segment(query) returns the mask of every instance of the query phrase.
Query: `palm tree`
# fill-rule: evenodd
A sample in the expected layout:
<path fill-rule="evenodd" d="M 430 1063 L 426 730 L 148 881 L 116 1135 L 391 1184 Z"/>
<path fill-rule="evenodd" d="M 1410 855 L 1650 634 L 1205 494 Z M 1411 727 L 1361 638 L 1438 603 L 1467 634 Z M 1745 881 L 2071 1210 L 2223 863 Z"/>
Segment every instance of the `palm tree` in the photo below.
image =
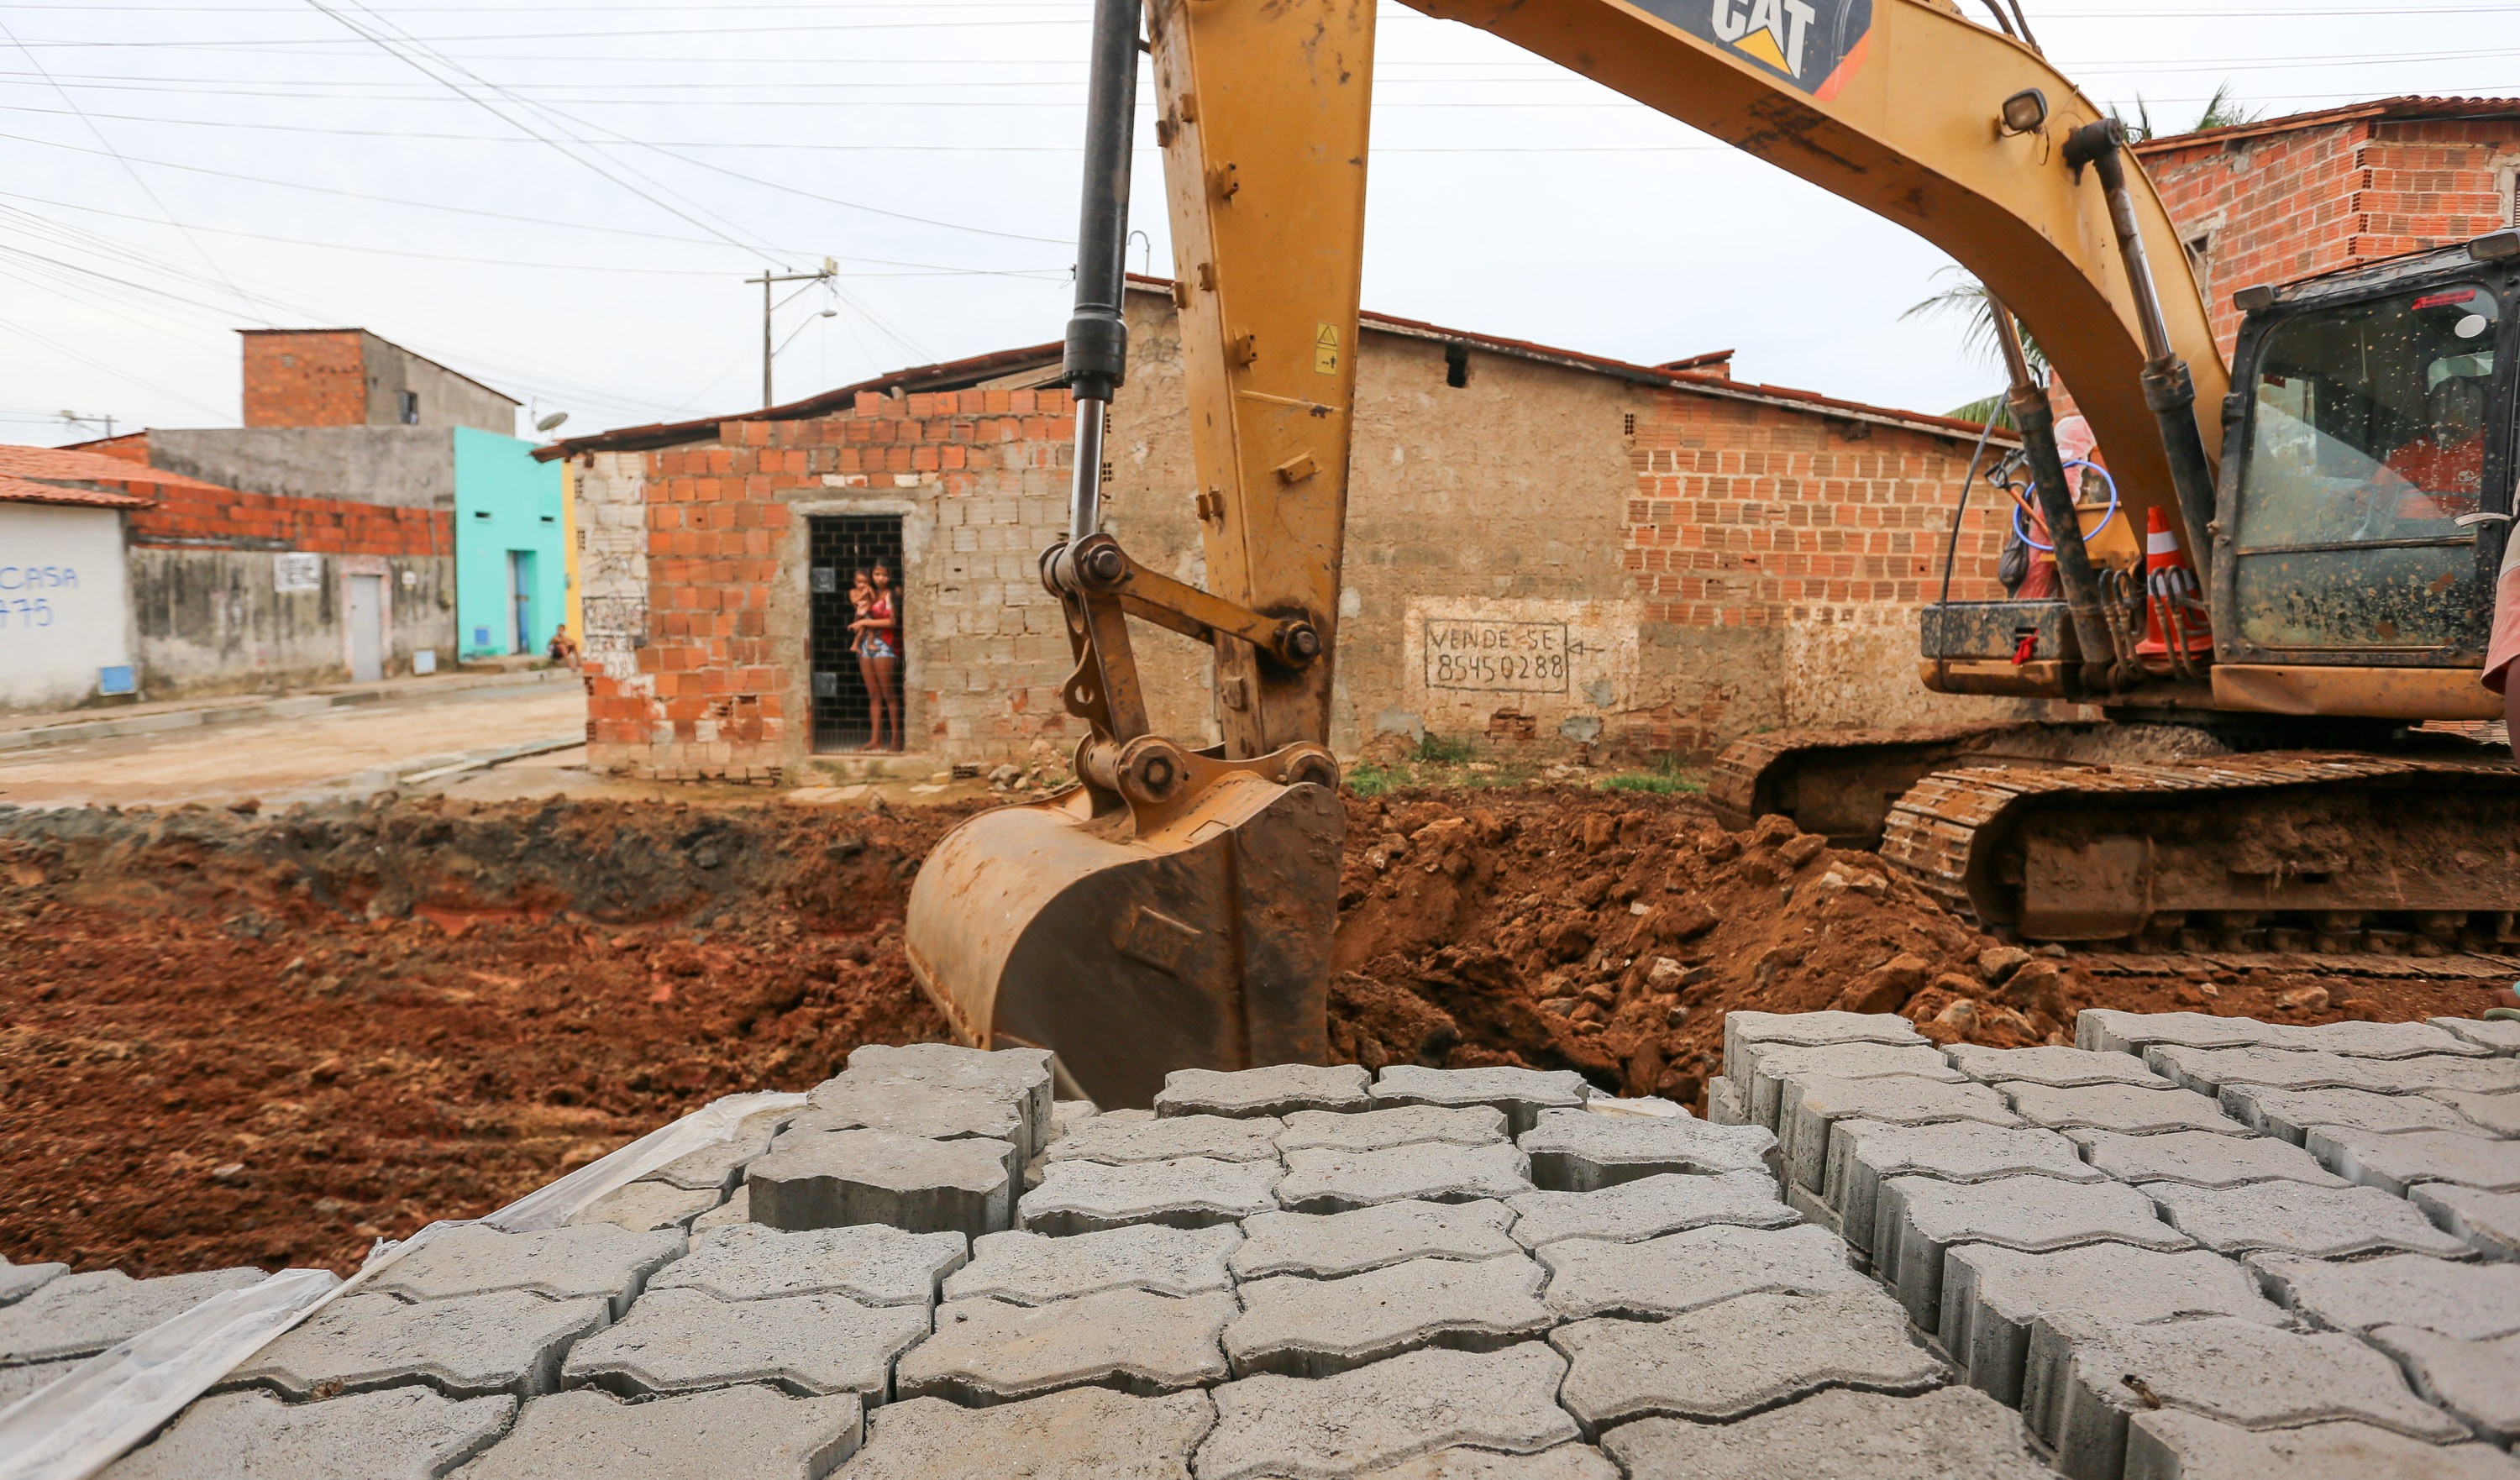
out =
<path fill-rule="evenodd" d="M 2196 120 L 2185 132 L 2194 132 L 2240 125 L 2258 120 L 2260 111 L 2247 109 L 2236 99 L 2231 82 L 2227 80 L 2219 84 Z M 2130 141 L 2140 143 L 2162 136 L 2150 118 L 2146 101 L 2138 94 L 2136 99 L 2136 118 L 2128 119 L 2122 108 L 2112 108 L 2112 114 L 2120 121 Z"/>
<path fill-rule="evenodd" d="M 2001 364 L 2001 350 L 1994 314 L 1994 303 L 1983 285 L 1962 267 L 1948 265 L 1937 270 L 1934 277 L 1954 279 L 1953 283 L 1904 310 L 1902 320 L 1958 314 L 1964 319 L 1963 345 L 1990 363 Z M 1994 414 L 2000 426 L 2011 426 L 2003 392 L 2000 391 L 1948 413 L 1956 419 L 1983 422 Z M 2023 351 L 2034 373 L 2045 376 L 2048 366 L 2047 356 L 2024 326 L 2022 333 Z"/>

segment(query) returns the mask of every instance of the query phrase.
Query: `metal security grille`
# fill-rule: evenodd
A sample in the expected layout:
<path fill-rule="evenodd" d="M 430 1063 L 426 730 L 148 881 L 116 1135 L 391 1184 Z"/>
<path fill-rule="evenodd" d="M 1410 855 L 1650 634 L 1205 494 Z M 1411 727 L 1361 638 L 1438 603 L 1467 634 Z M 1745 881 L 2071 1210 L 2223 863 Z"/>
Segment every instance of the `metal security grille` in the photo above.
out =
<path fill-rule="evenodd" d="M 892 577 L 891 593 L 896 617 L 895 646 L 909 629 L 904 594 L 902 519 L 897 516 L 833 516 L 809 518 L 812 729 L 813 747 L 818 753 L 863 749 L 871 740 L 876 708 L 869 681 L 876 675 L 852 649 L 849 628 L 858 615 L 850 598 L 855 575 L 882 563 Z M 891 663 L 891 696 L 898 712 L 904 662 Z M 888 727 L 883 749 L 901 749 L 898 724 Z"/>

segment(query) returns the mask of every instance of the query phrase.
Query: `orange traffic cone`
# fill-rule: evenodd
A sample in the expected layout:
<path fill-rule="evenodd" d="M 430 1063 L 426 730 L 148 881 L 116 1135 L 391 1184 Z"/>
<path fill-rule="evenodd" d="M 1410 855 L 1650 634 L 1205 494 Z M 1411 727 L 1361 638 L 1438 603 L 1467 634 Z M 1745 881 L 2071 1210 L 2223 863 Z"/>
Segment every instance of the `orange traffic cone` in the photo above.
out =
<path fill-rule="evenodd" d="M 2146 580 L 2147 635 L 2136 650 L 2139 656 L 2168 657 L 2176 647 L 2189 654 L 2209 653 L 2213 646 L 2209 615 L 2196 578 L 2162 509 L 2156 505 L 2148 511 L 2146 538 Z"/>

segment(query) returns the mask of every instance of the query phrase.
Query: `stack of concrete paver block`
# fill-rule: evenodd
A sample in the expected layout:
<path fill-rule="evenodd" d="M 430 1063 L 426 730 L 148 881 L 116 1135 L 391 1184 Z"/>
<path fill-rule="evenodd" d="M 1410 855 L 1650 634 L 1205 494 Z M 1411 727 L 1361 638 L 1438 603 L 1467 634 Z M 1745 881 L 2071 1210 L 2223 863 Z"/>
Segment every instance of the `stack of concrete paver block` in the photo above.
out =
<path fill-rule="evenodd" d="M 2520 1261 L 2516 1121 L 2520 1037 L 2486 1022 L 2292 1028 L 2188 1014 L 2084 1013 L 2079 1048 L 1938 1050 L 1896 1015 L 1732 1013 L 1706 1120 L 1659 1103 L 1608 1100 L 1568 1071 L 1293 1066 L 1175 1073 L 1150 1110 L 1054 1103 L 1046 1054 L 866 1048 L 801 1110 L 762 1118 L 541 1234 L 457 1229 L 266 1348 L 109 1474 L 448 1476 L 1129 1477 L 1134 1480 L 1585 1480 L 1777 1475 L 2204 1480 L 2273 1475 L 2520 1479 Z M 117 1340 L 53 1334 L 84 1275 L 0 1265 L 0 1377 Z"/>

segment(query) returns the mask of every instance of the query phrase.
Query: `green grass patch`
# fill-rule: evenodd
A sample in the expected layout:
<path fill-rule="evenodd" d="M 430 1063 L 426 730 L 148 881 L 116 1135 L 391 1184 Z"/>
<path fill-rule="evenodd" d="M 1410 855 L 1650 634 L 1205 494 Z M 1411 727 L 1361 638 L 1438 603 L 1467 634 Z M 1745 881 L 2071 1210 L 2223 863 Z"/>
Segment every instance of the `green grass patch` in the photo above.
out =
<path fill-rule="evenodd" d="M 1597 784 L 1598 788 L 1664 795 L 1682 794 L 1692 795 L 1703 794 L 1705 787 L 1702 782 L 1686 776 L 1660 773 L 1624 773 L 1606 778 Z"/>

